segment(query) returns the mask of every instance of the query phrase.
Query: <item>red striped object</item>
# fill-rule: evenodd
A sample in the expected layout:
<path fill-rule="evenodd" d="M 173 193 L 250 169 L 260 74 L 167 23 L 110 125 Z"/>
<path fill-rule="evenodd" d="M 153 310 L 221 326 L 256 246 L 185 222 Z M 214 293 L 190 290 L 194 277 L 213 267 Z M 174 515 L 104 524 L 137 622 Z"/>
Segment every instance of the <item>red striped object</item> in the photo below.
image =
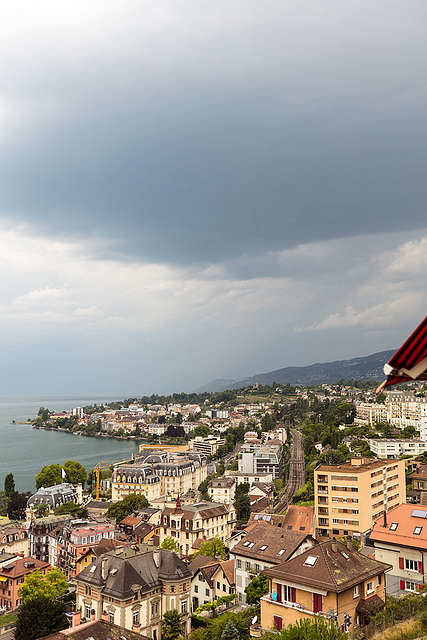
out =
<path fill-rule="evenodd" d="M 385 387 L 404 382 L 415 380 L 427 380 L 427 315 L 424 319 L 400 348 L 384 366 L 384 372 L 388 378 L 377 388 L 376 393 Z"/>

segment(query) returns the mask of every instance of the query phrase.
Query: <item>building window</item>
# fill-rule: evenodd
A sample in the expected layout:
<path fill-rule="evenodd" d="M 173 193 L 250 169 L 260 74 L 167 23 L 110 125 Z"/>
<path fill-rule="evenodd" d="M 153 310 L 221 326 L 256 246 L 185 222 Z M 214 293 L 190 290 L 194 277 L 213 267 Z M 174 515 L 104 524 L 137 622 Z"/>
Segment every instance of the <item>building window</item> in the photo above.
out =
<path fill-rule="evenodd" d="M 409 581 L 405 581 L 405 590 L 407 591 L 411 591 L 416 592 L 417 590 L 417 584 L 413 582 Z"/>
<path fill-rule="evenodd" d="M 85 618 L 88 620 L 90 620 L 90 605 L 85 605 Z"/>
<path fill-rule="evenodd" d="M 242 562 L 239 558 L 237 561 L 237 568 L 240 569 L 242 568 Z"/>
<path fill-rule="evenodd" d="M 151 617 L 153 618 L 158 616 L 158 602 L 155 602 L 151 604 Z"/>
<path fill-rule="evenodd" d="M 197 593 L 198 593 L 198 585 L 195 585 L 194 588 L 194 592 Z"/>
<path fill-rule="evenodd" d="M 216 583 L 216 584 L 218 591 L 220 588 L 220 584 L 218 580 Z"/>
<path fill-rule="evenodd" d="M 139 623 L 139 612 L 138 610 L 133 612 L 133 625 L 138 625 Z"/>
<path fill-rule="evenodd" d="M 181 603 L 181 613 L 183 614 L 187 613 L 187 600 L 182 600 Z"/>
<path fill-rule="evenodd" d="M 109 622 L 110 624 L 114 624 L 114 613 L 113 611 L 109 611 L 108 616 Z"/>
<path fill-rule="evenodd" d="M 282 617 L 274 615 L 273 618 L 274 622 L 274 626 L 277 631 L 279 631 L 282 629 L 283 625 L 283 621 Z"/>
<path fill-rule="evenodd" d="M 206 596 L 210 596 L 210 590 L 208 589 L 206 589 Z"/>
<path fill-rule="evenodd" d="M 374 585 L 373 581 L 371 581 L 367 583 L 367 594 L 372 593 L 374 590 Z"/>
<path fill-rule="evenodd" d="M 357 586 L 354 586 L 353 591 L 353 597 L 355 598 L 359 596 L 359 585 L 355 585 Z"/>
<path fill-rule="evenodd" d="M 406 559 L 405 560 L 405 569 L 418 572 L 418 562 L 414 560 Z"/>

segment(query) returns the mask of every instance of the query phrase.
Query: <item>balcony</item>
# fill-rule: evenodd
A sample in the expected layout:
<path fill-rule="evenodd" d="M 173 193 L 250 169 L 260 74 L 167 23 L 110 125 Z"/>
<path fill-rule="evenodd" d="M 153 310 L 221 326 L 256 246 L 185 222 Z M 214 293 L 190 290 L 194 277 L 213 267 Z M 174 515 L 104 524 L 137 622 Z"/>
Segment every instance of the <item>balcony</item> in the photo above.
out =
<path fill-rule="evenodd" d="M 300 603 L 287 601 L 286 600 L 279 602 L 273 597 L 273 593 L 269 592 L 259 599 L 279 607 L 283 607 L 289 609 L 295 609 L 305 614 L 313 616 L 318 615 L 311 611 L 306 609 L 305 606 L 298 604 Z"/>

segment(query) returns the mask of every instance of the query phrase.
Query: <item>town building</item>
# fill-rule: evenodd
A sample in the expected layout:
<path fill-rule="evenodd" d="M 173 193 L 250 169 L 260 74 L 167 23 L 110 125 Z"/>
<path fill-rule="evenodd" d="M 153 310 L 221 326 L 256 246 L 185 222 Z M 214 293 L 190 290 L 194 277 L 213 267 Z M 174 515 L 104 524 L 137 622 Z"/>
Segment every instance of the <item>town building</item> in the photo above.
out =
<path fill-rule="evenodd" d="M 143 493 L 147 498 L 149 502 L 153 502 L 161 497 L 173 498 L 191 491 L 195 491 L 199 485 L 207 477 L 207 464 L 206 455 L 199 453 L 188 453 L 184 455 L 174 454 L 168 451 L 161 451 L 154 453 L 140 454 L 134 464 L 120 465 L 114 469 L 112 480 L 112 501 L 120 500 L 131 493 Z"/>
<path fill-rule="evenodd" d="M 353 631 L 356 625 L 363 626 L 368 622 L 371 613 L 378 611 L 385 604 L 385 571 L 391 569 L 389 565 L 360 554 L 352 548 L 351 540 L 345 545 L 335 540 L 327 540 L 313 547 L 301 554 L 264 571 L 269 578 L 270 585 L 268 593 L 260 599 L 261 607 L 261 627 L 267 629 L 274 628 L 279 631 L 289 625 L 304 619 L 314 620 L 316 616 L 322 615 L 330 620 L 335 621 L 343 632 Z"/>
<path fill-rule="evenodd" d="M 236 482 L 236 486 L 242 483 L 247 483 L 251 486 L 255 483 L 262 482 L 267 483 L 273 481 L 273 472 L 253 473 L 234 471 L 227 471 L 227 476 L 234 478 Z"/>
<path fill-rule="evenodd" d="M 422 495 L 427 495 L 427 464 L 419 465 L 417 469 L 409 475 L 409 479 L 412 481 L 412 487 L 413 491 L 418 493 Z"/>
<path fill-rule="evenodd" d="M 138 632 L 127 630 L 117 625 L 109 623 L 108 620 L 90 620 L 80 624 L 80 611 L 76 616 L 72 615 L 73 621 L 72 629 L 68 628 L 54 633 L 39 639 L 40 640 L 82 640 L 83 637 L 86 640 L 104 640 L 116 638 L 123 640 L 150 640 L 145 636 L 143 636 Z M 78 620 L 74 623 L 75 616 Z"/>
<path fill-rule="evenodd" d="M 413 438 L 415 439 L 369 439 L 370 450 L 379 458 L 382 459 L 395 458 L 403 456 L 416 456 L 421 454 L 425 451 L 427 451 L 427 441 Z"/>
<path fill-rule="evenodd" d="M 224 596 L 235 594 L 234 561 L 232 560 L 224 561 L 205 556 L 199 555 L 188 565 L 193 574 L 191 585 L 191 600 L 193 613 L 200 606 Z"/>
<path fill-rule="evenodd" d="M 62 516 L 52 516 L 31 520 L 28 530 L 29 548 L 29 553 L 31 557 L 48 562 L 49 560 L 49 534 L 60 525 L 71 520 L 71 516 L 67 514 Z M 56 566 L 54 563 L 52 566 Z"/>
<path fill-rule="evenodd" d="M 252 512 L 259 512 L 263 511 L 272 507 L 274 500 L 274 485 L 271 483 L 253 483 L 249 490 L 248 494 L 250 501 L 250 507 Z"/>
<path fill-rule="evenodd" d="M 60 526 L 49 534 L 49 561 L 51 565 L 60 568 L 68 580 L 74 578 L 76 574 L 76 564 L 78 559 L 88 551 L 89 547 L 98 543 L 104 538 L 112 540 L 116 537 L 115 526 L 109 522 L 100 523 L 95 521 L 83 520 L 73 520 Z"/>
<path fill-rule="evenodd" d="M 236 487 L 236 483 L 234 477 L 223 476 L 219 478 L 213 478 L 209 483 L 207 491 L 212 502 L 225 503 L 232 503 L 234 500 Z"/>
<path fill-rule="evenodd" d="M 246 602 L 245 589 L 250 582 L 253 575 L 281 563 L 286 559 L 294 557 L 315 545 L 316 541 L 310 534 L 283 529 L 269 524 L 263 521 L 258 521 L 255 526 L 246 528 L 246 534 L 242 540 L 233 546 L 230 552 L 230 559 L 234 560 L 236 590 L 238 603 L 242 604 Z"/>
<path fill-rule="evenodd" d="M 207 456 L 211 456 L 217 453 L 219 447 L 225 444 L 225 438 L 222 438 L 214 436 L 202 437 L 203 436 L 198 436 L 189 442 L 189 444 L 195 452 L 199 452 L 204 454 Z"/>
<path fill-rule="evenodd" d="M 376 559 L 389 564 L 393 567 L 386 575 L 386 589 L 388 595 L 400 596 L 409 593 L 417 593 L 427 582 L 427 508 L 416 507 L 410 504 L 401 504 L 387 514 L 386 519 L 377 520 L 369 537 L 369 544 L 374 546 Z"/>
<path fill-rule="evenodd" d="M 29 547 L 28 534 L 26 526 L 14 521 L 10 521 L 6 519 L 5 522 L 0 522 L 0 554 L 5 553 L 14 554 L 22 556 L 29 556 Z"/>
<path fill-rule="evenodd" d="M 181 552 L 188 557 L 193 551 L 197 540 L 205 541 L 217 537 L 224 541 L 229 538 L 236 522 L 235 510 L 233 504 L 221 504 L 210 502 L 202 502 L 181 506 L 179 497 L 175 507 L 166 506 L 162 509 L 159 531 L 159 540 L 161 544 L 165 538 L 171 536 L 180 546 Z"/>
<path fill-rule="evenodd" d="M 274 479 L 283 477 L 283 466 L 282 443 L 275 440 L 270 440 L 265 444 L 243 444 L 238 455 L 238 472 L 246 474 L 271 473 Z"/>
<path fill-rule="evenodd" d="M 406 501 L 405 464 L 403 460 L 377 460 L 353 457 L 350 462 L 339 465 L 320 465 L 315 469 L 314 478 L 315 507 L 317 519 L 317 534 L 321 537 L 345 536 L 351 535 L 360 543 L 372 528 L 375 521 L 382 516 L 384 510 L 388 511 L 399 504 Z"/>
<path fill-rule="evenodd" d="M 22 602 L 18 592 L 19 586 L 23 583 L 25 576 L 37 570 L 44 575 L 51 566 L 46 562 L 28 556 L 23 558 L 19 557 L 14 559 L 9 563 L 3 564 L 0 568 L 0 607 L 9 610 L 14 609 L 19 606 Z"/>
<path fill-rule="evenodd" d="M 33 509 L 40 505 L 44 504 L 48 505 L 50 510 L 54 510 L 57 507 L 68 502 L 80 503 L 79 494 L 76 488 L 72 484 L 66 483 L 62 483 L 62 484 L 49 487 L 46 488 L 42 487 L 33 495 L 27 500 L 27 509 L 33 508 Z"/>
<path fill-rule="evenodd" d="M 184 563 L 172 551 L 141 545 L 136 545 L 128 548 L 117 549 L 98 558 L 75 578 L 77 587 L 76 608 L 81 610 L 83 617 L 90 619 L 93 609 L 95 618 L 108 617 L 109 622 L 131 630 L 136 630 L 154 640 L 160 640 L 162 617 L 166 611 L 175 609 L 180 612 L 182 627 L 186 638 L 190 630 L 190 588 L 192 573 Z"/>

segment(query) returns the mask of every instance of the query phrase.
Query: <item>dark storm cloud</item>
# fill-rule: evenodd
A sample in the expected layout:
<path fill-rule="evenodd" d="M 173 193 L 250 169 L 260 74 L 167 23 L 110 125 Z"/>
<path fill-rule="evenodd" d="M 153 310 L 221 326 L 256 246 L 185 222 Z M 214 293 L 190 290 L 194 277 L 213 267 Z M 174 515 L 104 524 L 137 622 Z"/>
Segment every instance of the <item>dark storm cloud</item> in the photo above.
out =
<path fill-rule="evenodd" d="M 90 33 L 83 35 L 83 52 L 73 57 L 72 50 L 55 38 L 51 49 L 26 50 L 18 59 L 16 79 L 3 67 L 5 98 L 18 105 L 18 119 L 0 145 L 0 208 L 6 213 L 51 231 L 73 234 L 95 233 L 116 238 L 118 249 L 147 259 L 175 263 L 211 263 L 241 255 L 276 251 L 312 241 L 370 233 L 417 229 L 425 225 L 426 180 L 425 70 L 425 4 L 420 2 L 341 3 L 298 2 L 220 3 L 203 13 L 196 3 L 182 3 L 184 16 L 178 17 L 175 3 L 164 3 L 167 18 L 151 32 L 143 20 L 146 4 L 127 3 L 116 32 L 111 24 L 112 36 L 88 48 Z M 78 42 L 78 28 L 70 41 Z"/>

